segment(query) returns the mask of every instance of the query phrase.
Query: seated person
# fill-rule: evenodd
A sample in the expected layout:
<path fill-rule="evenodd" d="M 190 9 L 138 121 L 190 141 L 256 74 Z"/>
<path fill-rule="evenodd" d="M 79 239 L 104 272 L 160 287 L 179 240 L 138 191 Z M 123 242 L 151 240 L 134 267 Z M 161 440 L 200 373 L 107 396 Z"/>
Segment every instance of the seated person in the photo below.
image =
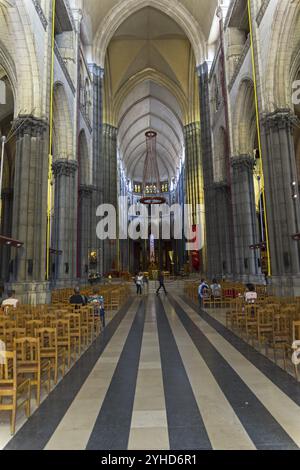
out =
<path fill-rule="evenodd" d="M 14 294 L 16 293 L 13 291 L 9 291 L 8 294 L 8 298 L 2 302 L 1 306 L 4 308 L 5 313 L 7 313 L 7 312 L 10 307 L 13 308 L 17 308 L 17 307 L 19 304 L 19 300 L 15 298 Z"/>
<path fill-rule="evenodd" d="M 212 298 L 221 298 L 222 296 L 222 290 L 221 286 L 217 281 L 216 279 L 213 279 L 210 287 Z"/>
<path fill-rule="evenodd" d="M 252 284 L 247 284 L 246 287 L 246 291 L 244 295 L 244 296 L 246 303 L 254 304 L 257 300 L 257 293 L 255 290 L 255 286 Z"/>
<path fill-rule="evenodd" d="M 100 316 L 102 323 L 103 329 L 105 326 L 105 316 L 104 301 L 104 297 L 98 294 L 98 290 L 96 287 L 94 290 L 93 288 L 93 293 L 88 299 L 88 303 L 93 305 L 94 307 L 94 315 L 100 315 Z"/>
<path fill-rule="evenodd" d="M 70 304 L 75 305 L 85 305 L 87 304 L 87 300 L 86 296 L 80 294 L 80 289 L 78 286 L 74 288 L 74 294 L 70 297 L 69 302 Z"/>

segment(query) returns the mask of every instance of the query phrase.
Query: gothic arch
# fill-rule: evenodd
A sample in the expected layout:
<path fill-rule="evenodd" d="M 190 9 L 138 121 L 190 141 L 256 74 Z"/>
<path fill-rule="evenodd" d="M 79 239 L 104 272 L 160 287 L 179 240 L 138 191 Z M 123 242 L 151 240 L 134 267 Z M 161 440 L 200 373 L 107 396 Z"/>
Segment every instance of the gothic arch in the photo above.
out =
<path fill-rule="evenodd" d="M 11 81 L 14 90 L 15 100 L 15 118 L 19 114 L 32 114 L 40 118 L 42 114 L 41 96 L 40 73 L 37 61 L 36 49 L 33 37 L 30 27 L 30 23 L 26 6 L 22 0 L 16 0 L 13 4 L 2 5 L 2 19 L 0 23 L 0 61 L 7 72 Z M 23 60 L 18 60 L 21 53 Z"/>
<path fill-rule="evenodd" d="M 273 20 L 270 52 L 269 59 L 265 75 L 266 79 L 265 85 L 266 107 L 266 111 L 271 112 L 279 108 L 288 108 L 293 109 L 292 98 L 292 83 L 295 78 L 299 64 L 300 25 L 300 11 L 298 1 L 292 2 L 278 2 L 277 10 Z"/>
<path fill-rule="evenodd" d="M 233 152 L 234 156 L 241 155 L 252 155 L 256 129 L 256 116 L 255 105 L 254 86 L 252 80 L 248 79 L 243 79 L 240 84 L 233 116 Z"/>
<path fill-rule="evenodd" d="M 17 80 L 17 75 L 15 65 L 13 60 L 9 52 L 2 41 L 0 39 L 0 75 L 1 73 L 1 67 L 9 80 L 14 97 L 15 109 L 16 109 L 18 85 Z"/>
<path fill-rule="evenodd" d="M 74 159 L 73 144 L 73 134 L 69 106 L 64 86 L 61 83 L 57 82 L 54 86 L 53 105 L 53 151 L 54 159 Z"/>
<path fill-rule="evenodd" d="M 111 39 L 121 24 L 129 17 L 136 12 L 146 7 L 151 7 L 161 11 L 171 17 L 182 29 L 186 34 L 192 45 L 197 65 L 201 64 L 206 57 L 206 43 L 204 35 L 199 24 L 187 9 L 176 0 L 123 0 L 114 6 L 100 24 L 95 38 L 94 47 L 94 56 L 95 60 L 103 69 L 105 65 L 105 57 L 107 48 Z"/>

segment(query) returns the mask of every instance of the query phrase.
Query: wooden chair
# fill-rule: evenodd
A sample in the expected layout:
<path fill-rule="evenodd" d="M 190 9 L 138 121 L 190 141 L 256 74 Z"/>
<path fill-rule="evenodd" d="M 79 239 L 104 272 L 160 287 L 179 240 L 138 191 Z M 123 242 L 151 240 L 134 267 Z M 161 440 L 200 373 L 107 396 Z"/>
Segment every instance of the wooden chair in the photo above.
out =
<path fill-rule="evenodd" d="M 43 324 L 40 328 L 39 326 L 40 330 L 42 327 L 47 328 L 51 328 L 52 323 L 58 318 L 57 314 L 53 312 L 54 313 L 46 313 L 41 316 L 42 324 Z"/>
<path fill-rule="evenodd" d="M 271 341 L 271 345 L 273 349 L 275 363 L 277 363 L 277 356 L 276 352 L 281 351 L 283 356 L 284 366 L 286 369 L 286 356 L 285 352 L 286 350 L 286 346 L 290 341 L 290 335 L 292 320 L 289 316 L 284 313 L 280 312 L 274 314 L 274 326 L 273 333 Z"/>
<path fill-rule="evenodd" d="M 33 315 L 31 314 L 26 314 L 19 312 L 17 318 L 17 327 L 22 327 L 20 328 L 26 327 L 27 322 L 32 321 L 33 319 Z"/>
<path fill-rule="evenodd" d="M 73 348 L 75 356 L 75 360 L 77 358 L 77 354 L 78 352 L 78 357 L 80 357 L 82 345 L 82 336 L 81 321 L 81 317 L 80 313 L 70 313 L 72 314 L 68 314 L 64 317 L 70 322 L 70 325 L 71 347 Z"/>
<path fill-rule="evenodd" d="M 11 434 L 13 435 L 15 431 L 17 410 L 22 407 L 25 407 L 27 419 L 30 415 L 31 384 L 29 379 L 18 381 L 18 374 L 16 352 L 0 351 L 0 411 L 11 411 Z M 18 401 L 20 397 L 22 401 Z M 11 400 L 8 403 L 7 400 Z"/>
<path fill-rule="evenodd" d="M 54 328 L 56 328 L 57 332 L 57 343 L 59 348 L 64 348 L 66 352 L 67 356 L 68 369 L 71 365 L 72 348 L 71 339 L 70 321 L 67 319 L 58 319 L 53 321 L 52 326 Z"/>
<path fill-rule="evenodd" d="M 39 339 L 40 343 L 40 352 L 41 360 L 45 359 L 50 361 L 50 366 L 54 373 L 54 382 L 56 385 L 58 378 L 58 373 L 60 369 L 63 377 L 65 374 L 66 350 L 63 346 L 58 347 L 58 337 L 56 328 L 48 328 L 35 329 L 35 336 Z"/>
<path fill-rule="evenodd" d="M 118 294 L 113 294 L 110 301 L 110 310 L 114 311 L 115 310 L 119 310 L 120 306 L 120 299 Z"/>
<path fill-rule="evenodd" d="M 259 348 L 261 349 L 262 345 L 265 344 L 265 352 L 268 356 L 268 344 L 270 344 L 274 329 L 274 312 L 272 307 L 268 308 L 266 307 L 264 308 L 260 307 L 257 312 L 258 318 L 258 338 Z"/>
<path fill-rule="evenodd" d="M 254 339 L 258 337 L 258 313 L 257 315 L 258 309 L 258 305 L 252 304 L 246 304 L 245 307 L 245 328 L 246 338 L 249 343 L 250 337 L 252 338 L 252 342 L 254 342 Z"/>
<path fill-rule="evenodd" d="M 3 336 L 5 330 L 13 328 L 15 328 L 17 324 L 16 321 L 12 320 L 4 319 L 6 320 L 1 321 L 0 324 L 0 336 Z"/>
<path fill-rule="evenodd" d="M 35 335 L 35 330 L 43 327 L 43 321 L 41 320 L 31 320 L 26 322 L 26 327 L 27 337 L 34 337 Z"/>
<path fill-rule="evenodd" d="M 4 330 L 3 339 L 4 342 L 6 346 L 6 350 L 9 351 L 13 351 L 14 347 L 14 339 L 17 338 L 22 338 L 26 337 L 26 329 L 24 328 L 9 328 Z"/>
<path fill-rule="evenodd" d="M 92 331 L 90 327 L 89 320 L 89 312 L 88 308 L 85 307 L 80 310 L 80 317 L 81 335 L 81 339 L 82 343 L 86 346 L 90 343 L 92 342 Z"/>
<path fill-rule="evenodd" d="M 40 342 L 38 338 L 24 337 L 26 338 L 16 338 L 14 341 L 14 345 L 17 355 L 18 375 L 29 377 L 31 384 L 36 387 L 36 395 L 37 405 L 40 406 L 41 391 L 41 387 L 45 385 L 48 393 L 50 393 L 51 381 L 51 374 L 50 361 L 45 359 L 41 360 L 40 347 Z"/>
<path fill-rule="evenodd" d="M 226 314 L 226 325 L 230 327 L 233 331 L 237 329 L 237 332 L 241 333 L 244 331 L 245 327 L 245 321 L 246 323 L 244 308 L 244 302 L 242 298 L 238 298 L 232 301 L 231 299 L 231 308 Z"/>

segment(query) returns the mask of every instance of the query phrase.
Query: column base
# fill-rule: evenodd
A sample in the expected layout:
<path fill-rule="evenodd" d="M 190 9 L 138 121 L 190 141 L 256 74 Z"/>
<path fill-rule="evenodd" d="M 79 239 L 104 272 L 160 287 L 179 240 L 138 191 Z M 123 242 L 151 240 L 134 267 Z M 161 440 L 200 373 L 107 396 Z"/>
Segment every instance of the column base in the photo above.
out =
<path fill-rule="evenodd" d="M 293 276 L 274 276 L 269 279 L 269 289 L 270 293 L 276 295 L 280 296 L 293 297 L 300 297 L 300 274 Z"/>
<path fill-rule="evenodd" d="M 80 280 L 76 279 L 58 279 L 52 282 L 52 290 L 59 289 L 75 288 L 76 286 L 81 285 L 81 284 Z"/>
<path fill-rule="evenodd" d="M 49 304 L 51 301 L 51 297 L 50 282 L 13 282 L 11 283 L 5 283 L 5 290 L 7 291 L 11 290 L 15 291 L 15 295 L 19 300 L 21 304 L 37 305 L 42 304 Z"/>
<path fill-rule="evenodd" d="M 266 283 L 265 276 L 262 274 L 245 274 L 241 275 L 237 275 L 232 278 L 236 281 L 241 282 L 245 284 L 250 283 L 258 285 L 265 285 Z"/>

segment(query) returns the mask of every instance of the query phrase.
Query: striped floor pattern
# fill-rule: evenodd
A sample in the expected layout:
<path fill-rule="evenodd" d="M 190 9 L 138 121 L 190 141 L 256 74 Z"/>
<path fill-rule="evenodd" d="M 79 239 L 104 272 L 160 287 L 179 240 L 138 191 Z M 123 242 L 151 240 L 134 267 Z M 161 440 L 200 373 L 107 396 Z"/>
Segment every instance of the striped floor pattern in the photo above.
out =
<path fill-rule="evenodd" d="M 300 384 L 270 361 L 227 330 L 222 324 L 205 312 L 200 313 L 183 295 L 161 296 L 150 295 L 141 299 L 132 299 L 112 318 L 103 334 L 89 349 L 11 440 L 0 433 L 0 445 L 6 449 L 65 450 L 250 450 L 297 450 L 300 445 Z"/>

